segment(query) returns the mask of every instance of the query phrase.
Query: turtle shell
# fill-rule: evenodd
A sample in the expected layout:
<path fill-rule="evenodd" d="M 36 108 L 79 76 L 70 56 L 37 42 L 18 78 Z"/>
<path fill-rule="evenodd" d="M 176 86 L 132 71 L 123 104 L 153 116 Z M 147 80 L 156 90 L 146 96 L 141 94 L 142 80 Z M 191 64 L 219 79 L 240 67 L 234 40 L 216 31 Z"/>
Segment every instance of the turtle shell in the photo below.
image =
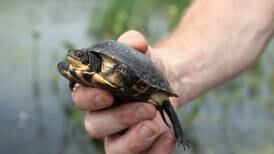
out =
<path fill-rule="evenodd" d="M 112 40 L 108 40 L 94 45 L 86 49 L 90 52 L 93 52 L 107 56 L 113 59 L 120 64 L 125 65 L 128 70 L 129 68 L 131 73 L 135 73 L 132 75 L 135 76 L 139 78 L 151 86 L 159 89 L 166 92 L 170 95 L 176 96 L 176 95 L 171 88 L 167 80 L 163 74 L 157 69 L 149 58 L 140 52 L 130 47 L 125 44 L 117 42 Z"/>

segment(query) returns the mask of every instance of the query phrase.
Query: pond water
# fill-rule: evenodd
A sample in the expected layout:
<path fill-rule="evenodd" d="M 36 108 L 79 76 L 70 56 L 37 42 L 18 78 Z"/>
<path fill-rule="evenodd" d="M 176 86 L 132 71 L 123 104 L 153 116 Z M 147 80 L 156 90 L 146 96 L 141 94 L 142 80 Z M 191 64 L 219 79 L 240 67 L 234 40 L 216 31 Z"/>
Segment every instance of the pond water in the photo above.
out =
<path fill-rule="evenodd" d="M 38 153 L 44 154 L 51 153 L 74 153 L 78 151 L 83 151 L 82 147 L 77 143 L 65 143 L 64 138 L 69 126 L 66 122 L 66 117 L 63 111 L 63 106 L 70 103 L 69 91 L 64 80 L 55 77 L 57 73 L 56 67 L 57 61 L 59 61 L 65 53 L 64 42 L 69 41 L 78 46 L 90 45 L 93 41 L 88 37 L 86 32 L 89 20 L 93 16 L 92 9 L 103 2 L 91 1 L 36 1 L 28 0 L 26 1 L 1 1 L 0 10 L 0 17 L 1 21 L 0 28 L 0 37 L 1 43 L 0 50 L 1 72 L 0 79 L 1 83 L 0 98 L 0 153 L 12 154 L 19 153 L 35 154 Z M 97 151 L 94 147 L 90 146 L 90 151 Z"/>
<path fill-rule="evenodd" d="M 57 74 L 56 65 L 66 52 L 66 48 L 70 43 L 78 47 L 85 47 L 95 42 L 87 33 L 91 18 L 96 18 L 95 8 L 104 5 L 106 1 L 93 1 L 83 0 L 79 1 L 67 0 L 56 1 L 52 0 L 43 1 L 27 0 L 23 1 L 7 0 L 0 0 L 0 7 L 0 65 L 0 81 L 1 85 L 0 94 L 0 153 L 7 154 L 27 154 L 84 153 L 101 153 L 100 146 L 91 142 L 83 130 L 78 113 L 73 111 L 74 116 L 69 116 L 72 105 L 66 81 Z M 274 120 L 273 85 L 274 47 L 273 42 L 261 59 L 256 70 L 260 73 L 247 73 L 227 84 L 185 106 L 180 113 L 182 122 L 186 121 L 187 132 L 195 145 L 192 151 L 186 151 L 190 153 L 226 154 L 237 153 L 249 154 L 256 153 L 270 154 L 274 153 Z M 175 153 L 181 153 L 182 149 L 177 148 Z"/>

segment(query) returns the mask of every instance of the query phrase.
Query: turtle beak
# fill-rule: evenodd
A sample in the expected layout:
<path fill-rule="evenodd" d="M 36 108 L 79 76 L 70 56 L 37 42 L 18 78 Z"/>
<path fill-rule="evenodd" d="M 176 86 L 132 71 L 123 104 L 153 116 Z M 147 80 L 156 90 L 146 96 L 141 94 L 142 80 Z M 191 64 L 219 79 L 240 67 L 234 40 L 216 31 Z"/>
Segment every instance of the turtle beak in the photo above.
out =
<path fill-rule="evenodd" d="M 61 63 L 60 61 L 57 65 L 57 68 L 60 73 L 65 77 L 69 79 L 70 79 L 70 75 L 71 76 L 69 72 L 69 67 L 67 63 L 63 61 Z"/>
<path fill-rule="evenodd" d="M 67 63 L 63 61 L 59 62 L 57 65 L 58 71 L 63 71 L 64 70 L 68 71 L 69 67 Z"/>

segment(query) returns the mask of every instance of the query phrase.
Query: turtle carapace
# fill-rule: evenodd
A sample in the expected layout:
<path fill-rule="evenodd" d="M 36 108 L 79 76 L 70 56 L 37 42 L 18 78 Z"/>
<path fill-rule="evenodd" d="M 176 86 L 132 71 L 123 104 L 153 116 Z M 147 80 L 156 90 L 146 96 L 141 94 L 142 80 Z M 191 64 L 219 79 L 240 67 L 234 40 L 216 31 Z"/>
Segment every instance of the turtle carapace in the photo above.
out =
<path fill-rule="evenodd" d="M 66 57 L 66 61 L 58 62 L 58 69 L 60 73 L 70 81 L 70 88 L 73 88 L 75 83 L 79 83 L 85 86 L 88 86 L 102 88 L 113 93 L 115 100 L 120 103 L 129 102 L 146 102 L 155 105 L 159 111 L 165 123 L 169 126 L 165 118 L 164 112 L 168 115 L 173 127 L 177 141 L 180 144 L 185 148 L 185 146 L 189 146 L 189 141 L 185 137 L 176 114 L 169 100 L 169 97 L 178 97 L 173 91 L 164 75 L 155 67 L 148 57 L 134 49 L 127 46 L 127 45 L 111 40 L 96 44 L 90 47 L 82 49 L 70 49 Z"/>

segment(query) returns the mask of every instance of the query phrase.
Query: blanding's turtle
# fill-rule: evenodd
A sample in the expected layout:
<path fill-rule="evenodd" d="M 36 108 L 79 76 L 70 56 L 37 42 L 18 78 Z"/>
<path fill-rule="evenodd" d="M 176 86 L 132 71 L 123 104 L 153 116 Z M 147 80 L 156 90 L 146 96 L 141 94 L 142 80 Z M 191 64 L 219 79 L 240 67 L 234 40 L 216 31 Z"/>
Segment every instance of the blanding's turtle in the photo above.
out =
<path fill-rule="evenodd" d="M 90 47 L 82 49 L 70 49 L 66 57 L 66 61 L 59 62 L 57 67 L 60 73 L 70 81 L 70 88 L 72 89 L 75 83 L 79 83 L 85 86 L 88 86 L 102 88 L 113 93 L 115 102 L 123 103 L 132 101 L 145 102 L 155 105 L 159 111 L 165 123 L 169 126 L 165 118 L 164 112 L 168 115 L 173 127 L 177 141 L 180 144 L 185 148 L 185 146 L 189 147 L 189 140 L 185 138 L 177 116 L 169 100 L 169 97 L 178 97 L 171 88 L 166 78 L 153 64 L 148 57 L 134 49 L 127 46 L 127 45 L 111 40 L 103 42 L 93 45 Z"/>

